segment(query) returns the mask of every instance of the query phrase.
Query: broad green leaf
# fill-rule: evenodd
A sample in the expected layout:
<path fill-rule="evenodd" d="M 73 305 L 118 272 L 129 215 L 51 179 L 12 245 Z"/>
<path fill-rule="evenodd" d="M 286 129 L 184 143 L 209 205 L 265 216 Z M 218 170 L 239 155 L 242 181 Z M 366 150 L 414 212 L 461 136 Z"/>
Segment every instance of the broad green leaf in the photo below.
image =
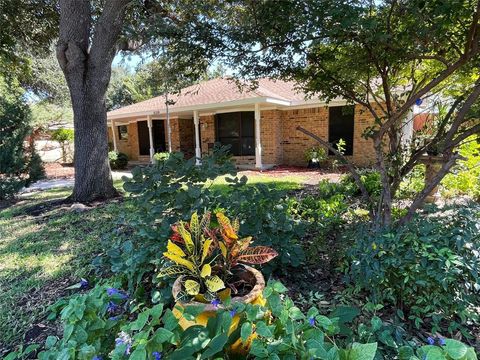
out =
<path fill-rule="evenodd" d="M 252 325 L 250 322 L 246 322 L 242 324 L 241 329 L 241 337 L 243 343 L 244 341 L 244 344 L 252 333 Z"/>
<path fill-rule="evenodd" d="M 466 345 L 459 341 L 451 339 L 446 339 L 445 342 L 445 349 L 448 354 L 452 359 L 456 360 L 461 359 L 467 354 L 468 348 Z"/>
<path fill-rule="evenodd" d="M 377 343 L 372 343 L 364 344 L 354 343 L 351 350 L 349 359 L 356 360 L 372 360 L 375 358 L 377 347 Z"/>

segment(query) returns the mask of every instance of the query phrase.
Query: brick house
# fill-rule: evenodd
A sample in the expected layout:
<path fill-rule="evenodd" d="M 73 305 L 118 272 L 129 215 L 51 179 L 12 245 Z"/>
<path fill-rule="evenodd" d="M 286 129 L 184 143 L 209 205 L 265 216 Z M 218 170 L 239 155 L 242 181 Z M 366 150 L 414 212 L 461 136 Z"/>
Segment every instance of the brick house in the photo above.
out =
<path fill-rule="evenodd" d="M 346 141 L 346 154 L 356 164 L 361 166 L 370 165 L 374 158 L 372 141 L 362 138 L 363 131 L 373 124 L 373 118 L 366 109 L 358 105 L 353 106 L 340 99 L 327 104 L 317 99 L 306 100 L 304 94 L 294 90 L 294 83 L 264 79 L 259 80 L 257 89 L 241 89 L 233 82 L 222 78 L 218 78 L 185 88 L 179 94 L 170 98 L 172 105 L 168 105 L 168 117 L 165 104 L 166 98 L 161 96 L 108 112 L 109 141 L 116 150 L 127 154 L 131 160 L 149 162 L 155 152 L 172 151 L 181 151 L 188 157 L 195 156 L 199 158 L 210 151 L 216 142 L 231 145 L 231 151 L 238 166 L 262 169 L 278 165 L 289 165 L 306 166 L 305 151 L 311 147 L 319 145 L 313 140 L 295 129 L 299 125 L 334 144 L 341 138 Z"/>

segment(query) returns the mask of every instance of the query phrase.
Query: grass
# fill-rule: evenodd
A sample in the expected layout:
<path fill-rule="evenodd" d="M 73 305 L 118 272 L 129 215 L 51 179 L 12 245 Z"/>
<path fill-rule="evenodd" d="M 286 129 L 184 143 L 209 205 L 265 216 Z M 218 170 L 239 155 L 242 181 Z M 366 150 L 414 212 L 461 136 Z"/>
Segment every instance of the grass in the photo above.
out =
<path fill-rule="evenodd" d="M 68 206 L 58 203 L 70 194 L 71 189 L 57 188 L 25 196 L 10 207 L 0 210 L 0 295 L 0 358 L 6 349 L 10 349 L 23 342 L 23 338 L 31 338 L 29 333 L 46 316 L 47 308 L 59 298 L 69 294 L 67 287 L 75 283 L 93 271 L 92 260 L 95 255 L 102 251 L 100 240 L 104 235 L 112 232 L 116 227 L 116 219 L 124 208 L 125 202 L 112 202 L 81 213 L 69 211 Z M 300 188 L 304 180 L 302 176 L 273 177 L 262 174 L 249 175 L 248 184 L 262 183 L 286 191 Z M 226 177 L 220 177 L 211 184 L 220 191 L 228 191 Z M 115 181 L 115 187 L 120 188 L 123 182 Z"/>
<path fill-rule="evenodd" d="M 64 289 L 89 273 L 92 269 L 90 264 L 93 257 L 99 251 L 100 237 L 115 228 L 115 219 L 121 208 L 121 203 L 111 203 L 83 213 L 72 212 L 60 205 L 50 209 L 47 204 L 66 197 L 70 190 L 56 189 L 39 193 L 8 208 L 0 211 L 0 289 L 0 355 L 2 349 L 19 342 L 24 334 L 43 317 L 48 306 L 60 296 L 69 294 Z"/>

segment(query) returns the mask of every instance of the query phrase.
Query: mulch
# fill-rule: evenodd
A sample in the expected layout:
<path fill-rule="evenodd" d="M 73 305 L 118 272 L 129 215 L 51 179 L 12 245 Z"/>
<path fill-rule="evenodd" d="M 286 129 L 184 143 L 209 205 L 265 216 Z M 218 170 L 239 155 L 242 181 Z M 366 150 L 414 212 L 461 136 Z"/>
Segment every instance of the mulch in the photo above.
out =
<path fill-rule="evenodd" d="M 74 169 L 73 164 L 50 163 L 44 163 L 44 167 L 47 179 L 65 179 L 74 177 Z"/>

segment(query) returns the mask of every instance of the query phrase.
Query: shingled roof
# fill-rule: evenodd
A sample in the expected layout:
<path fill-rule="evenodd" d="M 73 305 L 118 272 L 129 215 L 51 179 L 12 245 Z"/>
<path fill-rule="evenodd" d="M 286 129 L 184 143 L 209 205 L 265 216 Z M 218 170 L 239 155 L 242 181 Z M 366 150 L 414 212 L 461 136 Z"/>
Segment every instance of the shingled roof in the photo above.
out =
<path fill-rule="evenodd" d="M 247 86 L 240 88 L 234 81 L 224 78 L 218 78 L 196 84 L 183 89 L 179 94 L 169 96 L 169 100 L 172 100 L 173 104 L 168 107 L 170 111 L 194 109 L 199 106 L 218 104 L 253 99 L 266 98 L 274 100 L 282 101 L 289 104 L 294 104 L 303 102 L 305 98 L 305 94 L 295 89 L 295 83 L 278 80 L 266 79 L 267 78 L 258 80 L 258 87 L 252 89 Z M 119 118 L 151 113 L 164 113 L 166 109 L 164 96 L 159 96 L 154 98 L 130 105 L 108 112 L 108 118 Z"/>

